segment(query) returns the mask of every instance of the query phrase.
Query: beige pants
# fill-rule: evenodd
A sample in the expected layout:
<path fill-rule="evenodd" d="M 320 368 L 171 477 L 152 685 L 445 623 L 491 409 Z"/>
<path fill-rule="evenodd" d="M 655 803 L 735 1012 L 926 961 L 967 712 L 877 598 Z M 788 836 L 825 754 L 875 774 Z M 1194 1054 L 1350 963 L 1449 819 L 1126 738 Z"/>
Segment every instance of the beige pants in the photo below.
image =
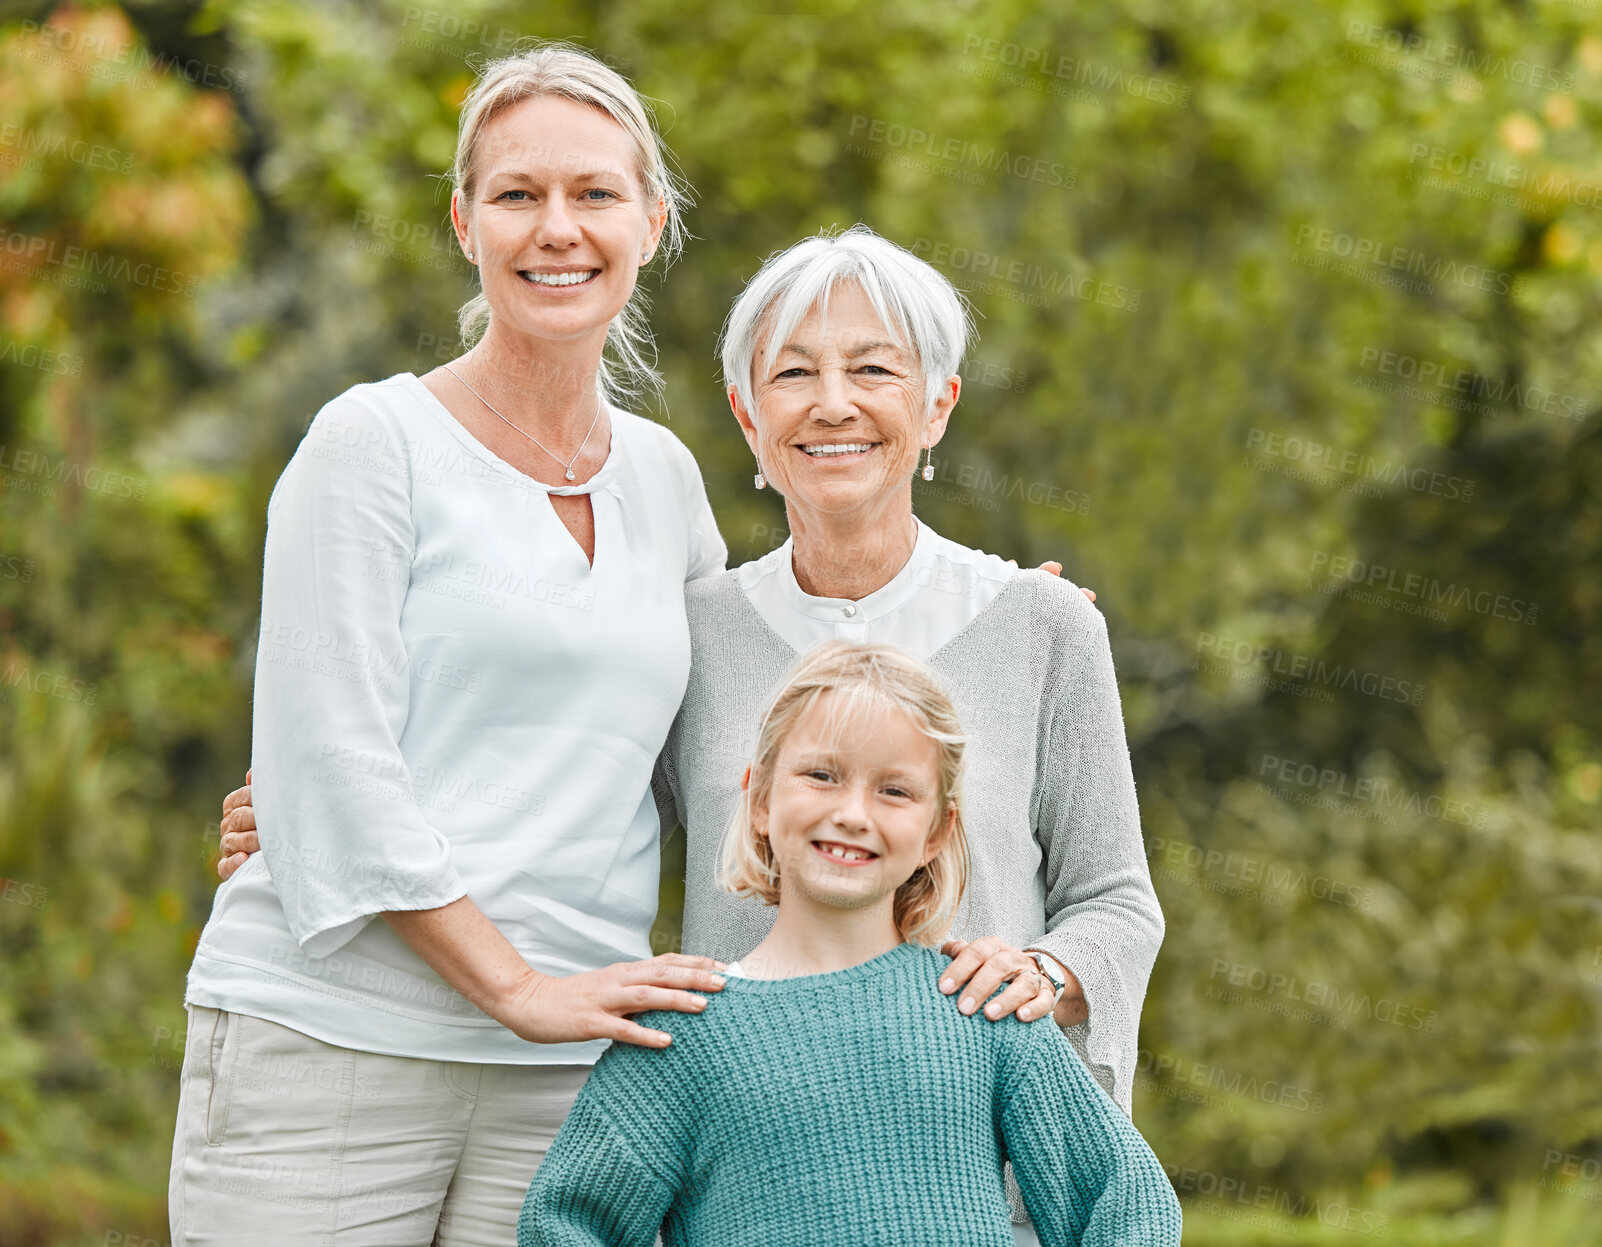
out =
<path fill-rule="evenodd" d="M 512 1065 L 456 1063 L 387 1056 L 340 1048 L 262 1018 L 190 1005 L 169 1191 L 172 1247 L 433 1247 L 511 1247 L 528 1184 L 589 1072 L 589 1065 Z"/>

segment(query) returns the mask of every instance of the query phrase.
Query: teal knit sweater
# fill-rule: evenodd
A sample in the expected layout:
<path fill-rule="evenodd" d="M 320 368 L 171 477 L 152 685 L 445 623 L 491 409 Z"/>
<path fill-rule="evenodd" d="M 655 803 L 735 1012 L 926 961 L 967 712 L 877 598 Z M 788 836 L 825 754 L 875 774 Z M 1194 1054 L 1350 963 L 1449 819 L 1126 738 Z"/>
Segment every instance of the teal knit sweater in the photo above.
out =
<path fill-rule="evenodd" d="M 650 1247 L 659 1229 L 665 1247 L 1009 1247 L 1014 1241 L 1001 1170 L 1009 1156 L 1042 1247 L 1178 1247 L 1180 1207 L 1160 1164 L 1133 1125 L 1096 1084 L 1057 1025 L 964 1016 L 936 984 L 949 959 L 929 947 L 908 942 L 867 962 L 834 973 L 778 980 L 730 978 L 699 1015 L 652 1011 L 637 1020 L 674 1035 L 667 1050 L 615 1043 L 598 1061 L 530 1186 L 518 1225 L 518 1247 Z"/>

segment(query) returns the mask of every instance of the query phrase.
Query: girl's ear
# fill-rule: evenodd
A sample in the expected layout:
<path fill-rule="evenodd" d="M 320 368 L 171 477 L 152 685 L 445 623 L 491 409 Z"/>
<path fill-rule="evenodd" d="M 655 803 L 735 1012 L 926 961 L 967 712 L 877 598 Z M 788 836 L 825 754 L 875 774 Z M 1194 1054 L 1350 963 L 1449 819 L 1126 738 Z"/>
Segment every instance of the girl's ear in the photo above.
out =
<path fill-rule="evenodd" d="M 956 827 L 958 814 L 958 808 L 955 801 L 948 801 L 944 817 L 939 821 L 926 842 L 925 849 L 920 861 L 920 866 L 926 865 L 942 852 L 948 845 Z"/>
<path fill-rule="evenodd" d="M 758 814 L 762 816 L 761 822 L 765 822 L 765 817 L 767 812 L 765 804 L 760 807 L 748 805 L 748 817 L 751 829 L 755 835 L 767 836 L 767 828 L 759 823 Z M 752 769 L 749 765 L 742 776 L 741 789 L 749 794 L 751 781 Z"/>

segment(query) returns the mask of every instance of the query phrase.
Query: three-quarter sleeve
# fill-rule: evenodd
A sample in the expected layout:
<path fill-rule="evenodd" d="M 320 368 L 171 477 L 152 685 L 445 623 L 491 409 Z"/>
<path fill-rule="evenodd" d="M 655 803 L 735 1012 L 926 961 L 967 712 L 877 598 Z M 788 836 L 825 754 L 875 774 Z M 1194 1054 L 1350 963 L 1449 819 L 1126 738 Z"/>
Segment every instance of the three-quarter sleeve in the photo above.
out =
<path fill-rule="evenodd" d="M 262 854 L 293 936 L 308 956 L 326 957 L 383 911 L 437 908 L 466 894 L 445 837 L 422 816 L 399 742 L 407 726 L 411 668 L 401 622 L 415 550 L 405 432 L 390 414 L 344 395 L 321 410 L 273 491 L 268 510 L 260 635 L 255 678 L 252 759 Z"/>
<path fill-rule="evenodd" d="M 1026 1031 L 1002 1073 L 1000 1120 L 1004 1144 L 1034 1228 L 1043 1247 L 1179 1247 L 1182 1219 L 1179 1203 L 1162 1166 L 1135 1127 L 1100 1090 L 1061 1034 L 1020 1024 Z"/>
<path fill-rule="evenodd" d="M 1053 679 L 1048 682 L 1033 824 L 1044 855 L 1046 933 L 1027 945 L 1051 954 L 1079 978 L 1089 1010 L 1086 1050 L 1092 1064 L 1109 1070 L 1114 1100 L 1130 1113 L 1141 1010 L 1165 926 L 1147 864 L 1121 706 L 1105 621 L 1074 585 L 1042 577 L 1036 624 L 1052 647 Z"/>
<path fill-rule="evenodd" d="M 603 1097 L 581 1092 L 530 1184 L 517 1224 L 517 1247 L 651 1247 L 675 1194 L 672 1186 L 647 1162 L 600 1102 Z"/>

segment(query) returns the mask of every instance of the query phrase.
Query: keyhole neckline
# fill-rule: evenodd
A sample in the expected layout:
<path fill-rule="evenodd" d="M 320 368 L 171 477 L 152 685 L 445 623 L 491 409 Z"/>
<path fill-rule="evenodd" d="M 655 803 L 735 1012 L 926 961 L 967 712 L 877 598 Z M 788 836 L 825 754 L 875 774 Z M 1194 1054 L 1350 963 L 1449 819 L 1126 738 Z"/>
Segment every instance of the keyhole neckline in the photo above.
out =
<path fill-rule="evenodd" d="M 621 470 L 620 417 L 628 416 L 610 403 L 606 403 L 610 426 L 610 443 L 605 461 L 588 480 L 570 485 L 553 485 L 539 481 L 498 456 L 469 431 L 413 372 L 398 374 L 424 405 L 446 429 L 474 455 L 494 468 L 498 477 L 505 476 L 528 487 L 551 495 L 564 496 L 591 494 L 605 490 L 615 491 L 617 478 Z"/>

